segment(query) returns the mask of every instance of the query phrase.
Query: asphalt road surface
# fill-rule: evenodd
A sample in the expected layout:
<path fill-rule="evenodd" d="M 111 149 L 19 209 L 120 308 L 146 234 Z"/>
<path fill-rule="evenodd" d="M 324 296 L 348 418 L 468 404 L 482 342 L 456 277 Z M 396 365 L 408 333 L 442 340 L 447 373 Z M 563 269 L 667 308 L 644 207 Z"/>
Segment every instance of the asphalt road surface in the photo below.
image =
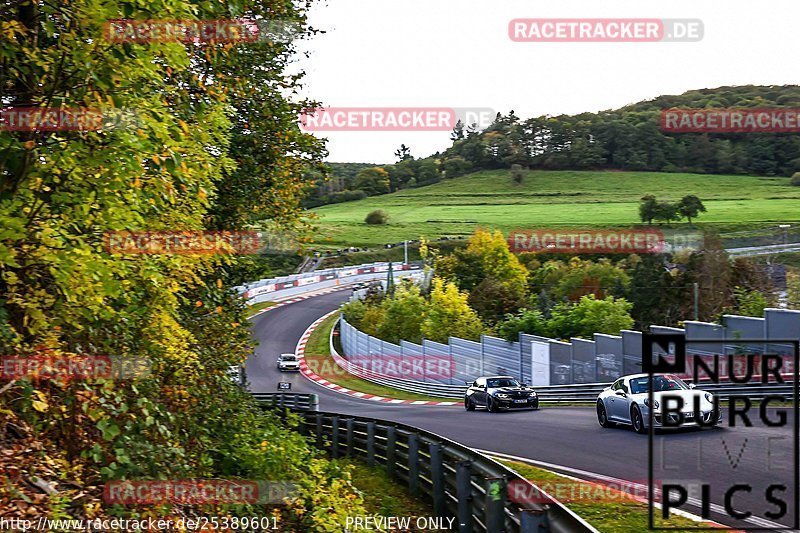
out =
<path fill-rule="evenodd" d="M 648 437 L 624 428 L 603 429 L 598 425 L 594 409 L 581 407 L 545 407 L 540 410 L 492 413 L 481 410 L 467 413 L 461 406 L 421 406 L 384 404 L 343 395 L 311 382 L 298 373 L 280 373 L 275 363 L 280 353 L 294 352 L 298 339 L 313 321 L 336 308 L 350 296 L 350 290 L 345 290 L 293 303 L 255 317 L 252 324 L 253 333 L 260 345 L 246 364 L 246 372 L 253 392 L 276 392 L 278 381 L 290 381 L 294 392 L 318 393 L 321 410 L 401 422 L 428 430 L 474 448 L 498 452 L 548 463 L 582 478 L 591 479 L 596 474 L 644 484 L 648 482 Z M 703 430 L 691 429 L 657 433 L 653 445 L 654 480 L 697 483 L 684 510 L 700 515 L 701 483 L 709 484 L 711 518 L 729 526 L 744 528 L 772 528 L 793 525 L 796 509 L 793 477 L 794 469 L 792 412 L 787 412 L 788 424 L 782 427 L 769 427 L 760 420 L 757 409 L 751 416 L 753 427 L 729 426 L 727 412 L 723 413 L 723 427 Z M 725 493 L 734 483 L 750 486 L 752 491 L 739 491 L 732 495 L 731 504 L 736 511 L 753 513 L 751 517 L 743 521 L 731 518 L 724 511 Z M 786 502 L 786 514 L 781 518 L 766 518 L 765 512 L 780 510 L 766 499 L 766 490 L 770 484 L 784 484 L 786 491 L 774 490 L 773 495 Z M 769 412 L 775 418 L 776 409 Z"/>

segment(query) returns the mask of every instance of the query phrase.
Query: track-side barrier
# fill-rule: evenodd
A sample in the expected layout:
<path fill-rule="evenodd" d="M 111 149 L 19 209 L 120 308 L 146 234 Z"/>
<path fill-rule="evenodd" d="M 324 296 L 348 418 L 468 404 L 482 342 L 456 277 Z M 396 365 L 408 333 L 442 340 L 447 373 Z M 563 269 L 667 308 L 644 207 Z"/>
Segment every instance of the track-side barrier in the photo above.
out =
<path fill-rule="evenodd" d="M 451 399 L 462 399 L 467 389 L 466 385 L 453 385 L 432 383 L 387 376 L 366 369 L 349 361 L 338 353 L 334 346 L 332 329 L 330 341 L 330 351 L 335 362 L 345 371 L 367 381 L 406 392 Z M 763 384 L 759 383 L 748 383 L 744 384 L 701 382 L 697 387 L 711 392 L 724 401 L 732 395 L 745 396 L 753 400 L 761 400 L 767 395 L 783 396 L 788 400 L 792 399 L 793 387 L 791 382 Z M 594 404 L 601 391 L 611 383 L 590 383 L 582 384 L 539 386 L 534 387 L 541 403 Z"/>
<path fill-rule="evenodd" d="M 295 410 L 314 411 L 318 411 L 319 402 L 317 394 L 291 393 L 252 393 L 252 396 L 261 404 L 267 406 L 272 406 L 280 408 L 287 408 Z"/>
<path fill-rule="evenodd" d="M 487 456 L 441 436 L 408 425 L 376 419 L 309 410 L 297 410 L 300 420 L 300 432 L 314 438 L 316 446 L 327 451 L 333 458 L 356 457 L 371 465 L 382 465 L 393 478 L 406 485 L 412 495 L 431 501 L 435 516 L 456 518 L 457 530 L 461 533 L 485 532 L 490 533 L 566 533 L 599 532 L 554 498 L 550 503 L 524 506 L 509 500 L 508 483 L 528 482 L 517 473 Z M 266 407 L 272 408 L 283 403 L 284 407 L 292 405 L 291 394 L 256 395 Z M 299 395 L 298 403 L 305 403 L 308 395 Z M 531 490 L 537 489 L 531 483 Z"/>

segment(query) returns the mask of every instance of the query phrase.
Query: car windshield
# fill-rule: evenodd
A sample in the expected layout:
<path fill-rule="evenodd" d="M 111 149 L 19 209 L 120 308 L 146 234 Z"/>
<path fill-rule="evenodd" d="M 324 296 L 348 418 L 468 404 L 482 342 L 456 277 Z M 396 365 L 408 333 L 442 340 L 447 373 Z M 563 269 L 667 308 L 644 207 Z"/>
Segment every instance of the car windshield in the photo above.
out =
<path fill-rule="evenodd" d="M 497 378 L 487 380 L 488 387 L 491 388 L 514 387 L 520 386 L 519 382 L 512 378 Z"/>
<path fill-rule="evenodd" d="M 283 355 L 281 357 L 283 361 L 295 361 L 296 359 L 294 355 Z"/>
<path fill-rule="evenodd" d="M 656 375 L 652 377 L 653 383 L 653 392 L 659 392 L 677 390 L 687 390 L 690 388 L 681 379 L 673 375 Z M 648 393 L 649 389 L 648 376 L 636 378 L 630 380 L 632 394 Z"/>

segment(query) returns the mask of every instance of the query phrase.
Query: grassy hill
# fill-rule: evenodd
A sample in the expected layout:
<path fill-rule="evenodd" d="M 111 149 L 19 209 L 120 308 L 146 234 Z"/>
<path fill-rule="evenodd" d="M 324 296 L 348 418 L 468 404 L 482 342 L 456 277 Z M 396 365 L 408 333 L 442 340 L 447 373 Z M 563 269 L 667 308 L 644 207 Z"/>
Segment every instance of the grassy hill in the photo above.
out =
<path fill-rule="evenodd" d="M 703 200 L 708 210 L 699 220 L 700 225 L 715 225 L 722 229 L 750 228 L 800 220 L 800 188 L 790 186 L 788 178 L 643 172 L 529 171 L 521 185 L 512 183 L 509 170 L 479 172 L 428 186 L 315 209 L 320 218 L 320 245 L 338 247 L 343 245 L 370 246 L 427 236 L 471 234 L 477 226 L 501 229 L 505 232 L 521 228 L 561 226 L 618 226 L 638 223 L 638 204 L 641 197 L 649 192 L 661 200 L 676 200 L 687 194 L 695 194 Z M 382 209 L 390 215 L 389 225 L 371 226 L 364 223 L 365 215 L 375 209 Z"/>

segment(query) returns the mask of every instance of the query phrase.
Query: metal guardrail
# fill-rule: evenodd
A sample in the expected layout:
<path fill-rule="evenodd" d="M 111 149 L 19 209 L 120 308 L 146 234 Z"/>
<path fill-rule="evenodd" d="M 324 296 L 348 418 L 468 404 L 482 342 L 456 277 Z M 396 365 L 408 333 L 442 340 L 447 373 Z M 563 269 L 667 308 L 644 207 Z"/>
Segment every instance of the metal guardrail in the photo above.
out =
<path fill-rule="evenodd" d="M 309 393 L 310 394 L 298 393 L 252 393 L 253 398 L 263 405 L 281 408 L 289 408 L 295 410 L 314 411 L 318 411 L 319 401 L 317 394 Z"/>
<path fill-rule="evenodd" d="M 486 532 L 491 533 L 564 533 L 599 532 L 554 498 L 549 504 L 532 504 L 523 506 L 509 499 L 508 488 L 510 482 L 529 484 L 532 491 L 538 489 L 512 470 L 487 456 L 439 435 L 404 424 L 375 419 L 333 413 L 302 410 L 297 412 L 301 419 L 300 432 L 315 438 L 316 446 L 329 452 L 332 457 L 359 457 L 371 465 L 382 465 L 390 476 L 404 483 L 412 495 L 425 498 L 431 502 L 435 515 L 442 517 L 456 517 L 460 533 Z M 279 395 L 284 406 L 293 403 L 289 394 L 270 394 L 271 398 Z M 266 406 L 280 405 L 271 399 Z"/>

